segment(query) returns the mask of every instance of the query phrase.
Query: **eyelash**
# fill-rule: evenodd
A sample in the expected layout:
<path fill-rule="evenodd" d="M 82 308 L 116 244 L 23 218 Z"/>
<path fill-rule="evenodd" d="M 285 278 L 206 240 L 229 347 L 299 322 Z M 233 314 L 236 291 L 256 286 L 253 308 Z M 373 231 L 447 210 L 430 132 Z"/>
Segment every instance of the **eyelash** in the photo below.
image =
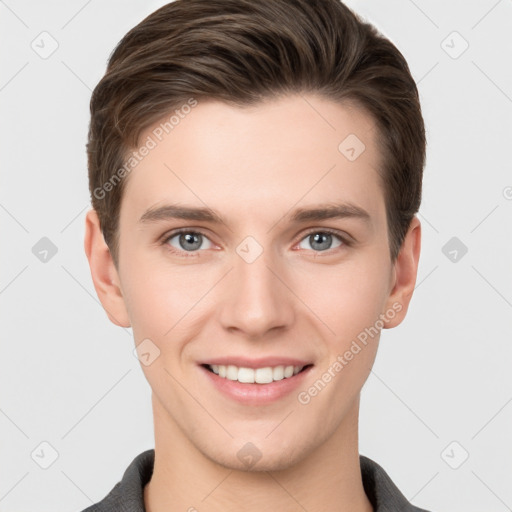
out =
<path fill-rule="evenodd" d="M 199 250 L 195 251 L 181 251 L 169 245 L 169 240 L 182 233 L 187 233 L 200 234 L 209 239 L 207 235 L 201 231 L 188 228 L 180 228 L 165 235 L 161 243 L 165 246 L 168 251 L 180 257 L 188 258 L 189 257 L 197 257 L 198 253 L 203 252 Z M 344 247 L 351 247 L 351 241 L 346 237 L 341 235 L 338 231 L 328 228 L 316 229 L 312 229 L 306 233 L 296 242 L 299 243 L 309 236 L 316 233 L 329 234 L 334 236 L 342 242 L 342 245 L 334 249 L 340 249 Z M 325 251 L 312 251 L 319 254 L 324 253 L 331 254 L 333 250 L 329 249 Z"/>

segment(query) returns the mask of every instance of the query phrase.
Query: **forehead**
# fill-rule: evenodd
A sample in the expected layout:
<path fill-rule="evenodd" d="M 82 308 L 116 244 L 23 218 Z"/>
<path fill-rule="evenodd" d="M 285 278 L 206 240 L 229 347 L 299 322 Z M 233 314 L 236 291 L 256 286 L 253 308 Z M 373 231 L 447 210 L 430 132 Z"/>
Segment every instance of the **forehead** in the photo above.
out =
<path fill-rule="evenodd" d="M 139 149 L 144 145 L 151 147 L 128 175 L 122 203 L 122 214 L 139 218 L 148 208 L 160 203 L 177 201 L 222 211 L 227 217 L 258 214 L 261 218 L 267 215 L 269 222 L 275 222 L 275 216 L 295 205 L 302 206 L 327 202 L 347 202 L 358 204 L 377 218 L 384 210 L 384 200 L 378 173 L 381 157 L 376 144 L 377 131 L 374 121 L 354 105 L 340 104 L 314 95 L 295 95 L 269 100 L 253 106 L 238 107 L 214 100 L 201 101 L 177 115 L 169 114 L 143 132 L 139 140 Z"/>

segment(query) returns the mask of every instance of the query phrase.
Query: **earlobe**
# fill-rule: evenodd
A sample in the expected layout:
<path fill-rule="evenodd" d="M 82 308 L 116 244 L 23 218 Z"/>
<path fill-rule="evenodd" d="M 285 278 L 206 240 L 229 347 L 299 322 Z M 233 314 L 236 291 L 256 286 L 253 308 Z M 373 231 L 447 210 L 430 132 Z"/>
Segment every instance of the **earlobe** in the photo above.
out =
<path fill-rule="evenodd" d="M 121 327 L 130 327 L 130 322 L 122 293 L 119 284 L 119 276 L 115 266 L 109 249 L 105 241 L 101 230 L 98 216 L 96 210 L 92 209 L 87 212 L 85 226 L 84 248 L 89 264 L 91 275 L 96 292 L 111 322 Z"/>
<path fill-rule="evenodd" d="M 417 275 L 421 245 L 421 224 L 418 218 L 414 216 L 410 224 L 398 256 L 394 264 L 393 272 L 394 276 L 393 283 L 393 287 L 386 303 L 386 310 L 384 313 L 384 328 L 393 328 L 400 324 L 406 316 L 407 310 L 414 291 Z M 390 312 L 389 316 L 386 312 Z"/>

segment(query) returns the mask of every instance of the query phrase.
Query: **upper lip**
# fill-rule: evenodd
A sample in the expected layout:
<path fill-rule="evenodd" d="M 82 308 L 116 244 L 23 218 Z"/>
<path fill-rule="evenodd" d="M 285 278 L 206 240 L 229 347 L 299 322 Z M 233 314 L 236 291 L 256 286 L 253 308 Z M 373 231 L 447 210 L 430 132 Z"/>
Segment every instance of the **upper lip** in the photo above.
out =
<path fill-rule="evenodd" d="M 201 365 L 219 365 L 226 366 L 231 365 L 239 367 L 251 368 L 254 369 L 267 367 L 286 366 L 299 366 L 303 367 L 313 363 L 308 361 L 295 358 L 274 356 L 265 357 L 263 358 L 251 359 L 241 356 L 223 356 L 225 357 L 213 358 L 200 362 Z"/>

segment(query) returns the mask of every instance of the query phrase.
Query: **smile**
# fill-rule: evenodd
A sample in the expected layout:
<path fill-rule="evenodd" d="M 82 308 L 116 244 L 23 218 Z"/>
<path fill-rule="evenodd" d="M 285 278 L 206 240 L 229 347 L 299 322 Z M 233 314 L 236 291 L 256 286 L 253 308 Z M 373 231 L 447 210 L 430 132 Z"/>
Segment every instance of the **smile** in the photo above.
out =
<path fill-rule="evenodd" d="M 210 371 L 222 378 L 243 383 L 267 384 L 289 378 L 301 372 L 307 366 L 280 365 L 272 367 L 270 366 L 258 368 L 239 367 L 234 365 L 205 365 Z"/>

